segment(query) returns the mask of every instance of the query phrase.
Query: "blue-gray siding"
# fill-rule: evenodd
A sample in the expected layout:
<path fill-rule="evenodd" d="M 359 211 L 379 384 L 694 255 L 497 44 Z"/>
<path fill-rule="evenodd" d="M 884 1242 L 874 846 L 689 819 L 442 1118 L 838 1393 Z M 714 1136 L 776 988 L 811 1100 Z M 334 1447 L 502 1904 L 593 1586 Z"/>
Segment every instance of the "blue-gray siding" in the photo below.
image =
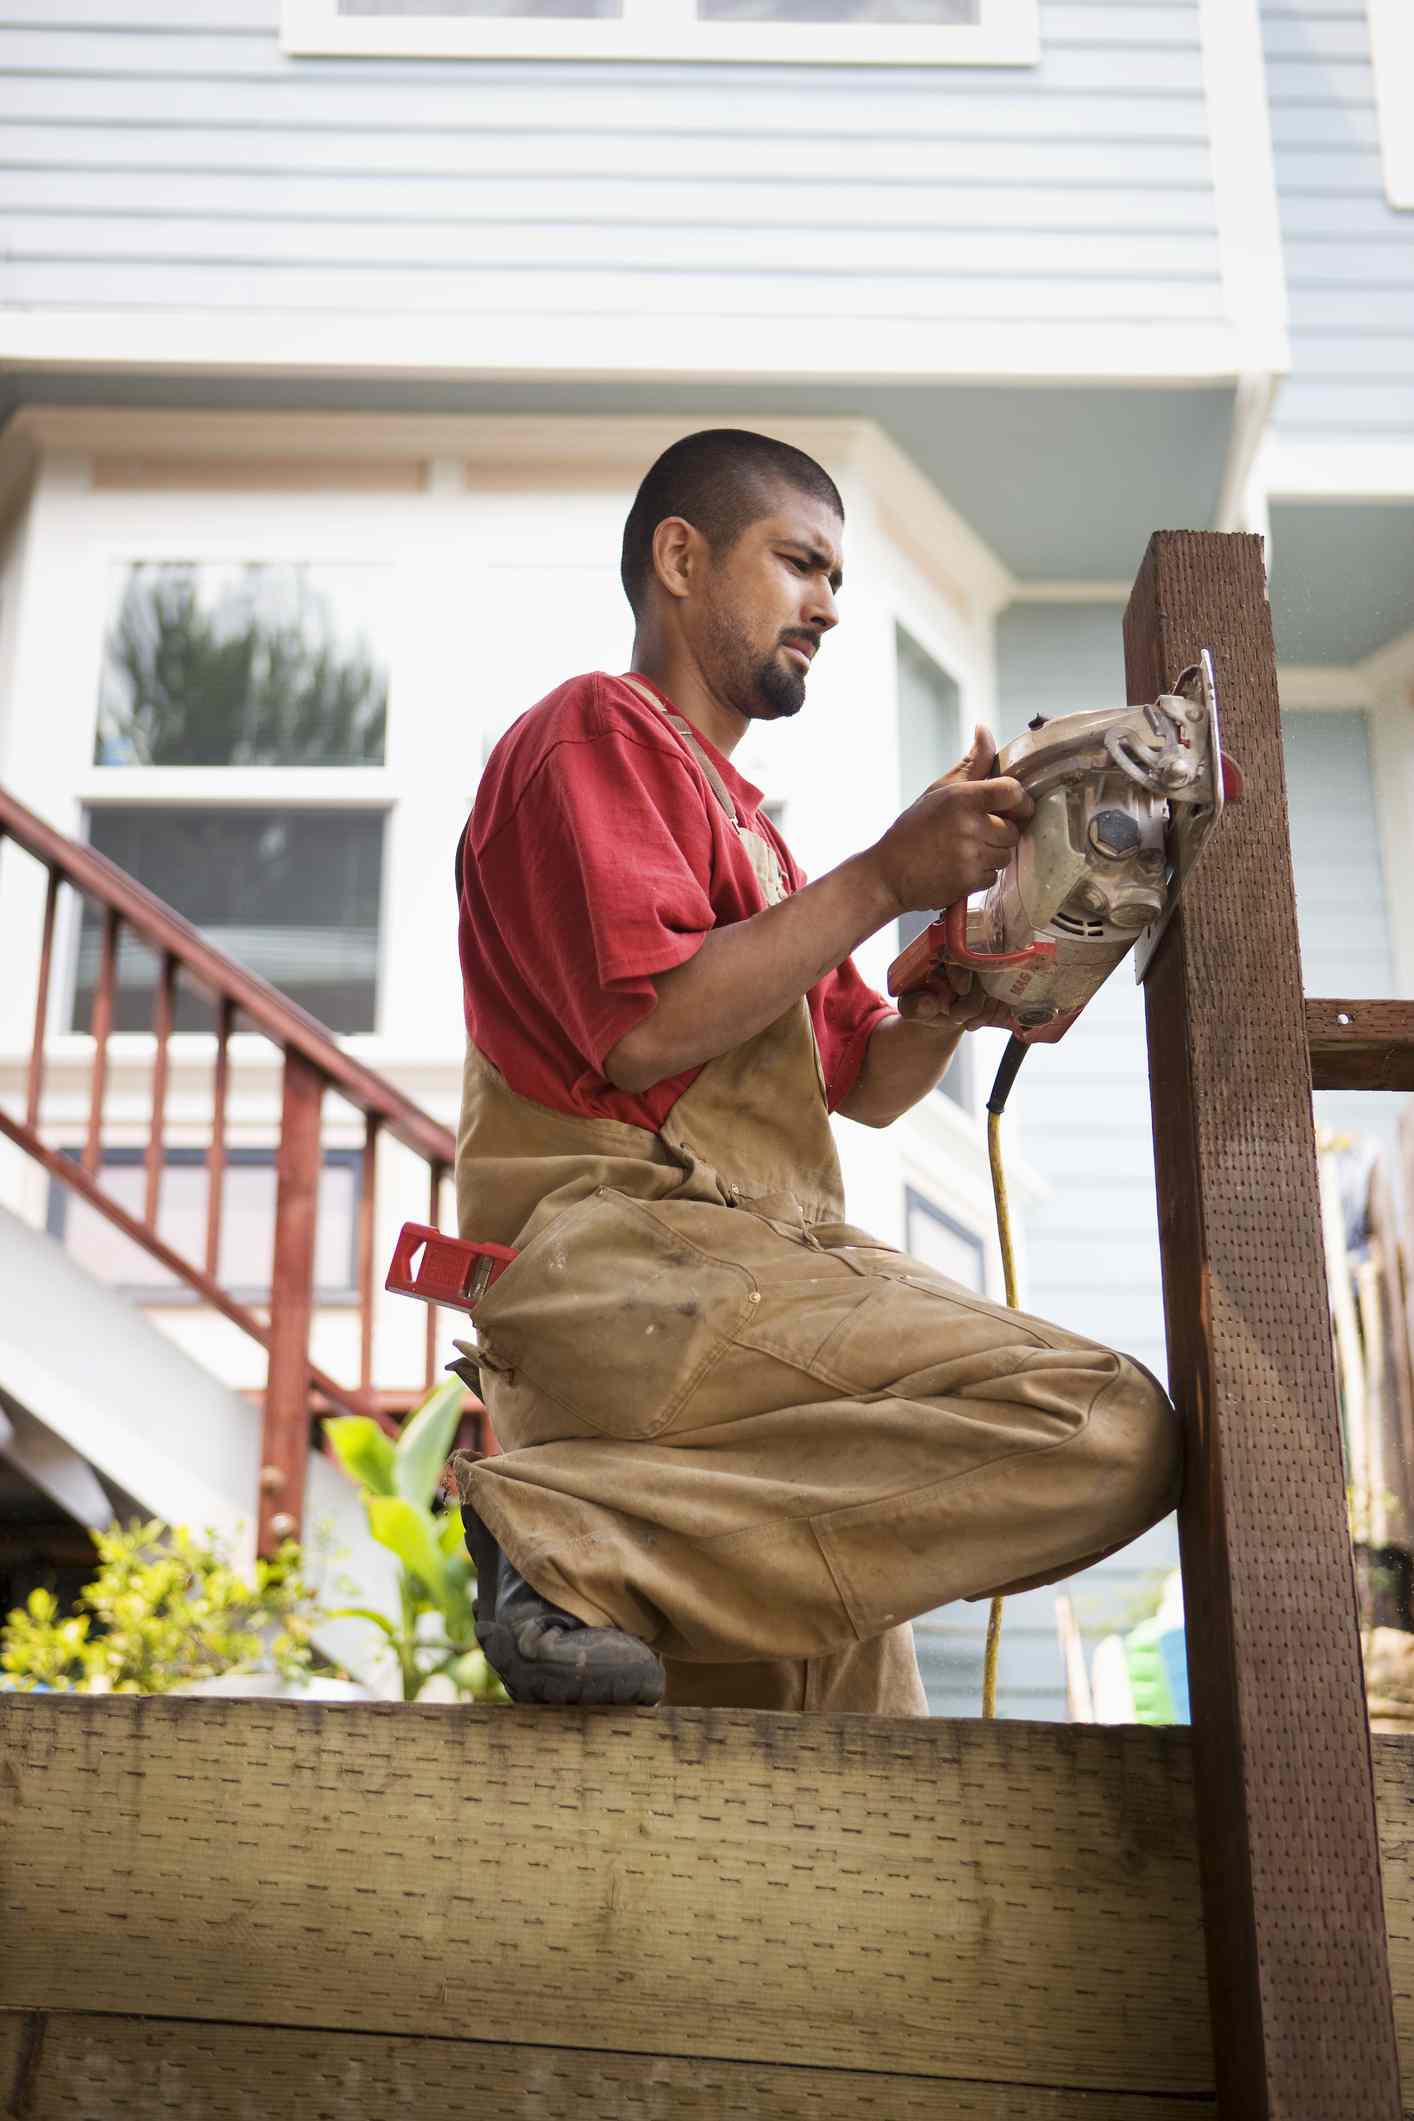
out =
<path fill-rule="evenodd" d="M 1291 441 L 1371 440 L 1414 433 L 1414 212 L 1392 208 L 1384 190 L 1366 0 L 1263 0 L 1262 17 L 1284 254 L 1289 288 L 1293 369 L 1276 407 L 1275 432 Z M 1414 125 L 1414 104 L 1405 119 Z"/>
<path fill-rule="evenodd" d="M 6 257 L 3 302 L 28 305 L 544 314 L 705 315 L 827 324 L 833 318 L 1212 318 L 1221 307 L 1195 0 L 1044 0 L 1039 68 L 918 70 L 284 58 L 277 48 L 277 0 L 0 0 L 0 228 Z"/>
<path fill-rule="evenodd" d="M 1127 1349 L 1164 1376 L 1165 1360 L 1142 1000 L 1127 966 L 1111 979 L 1065 1042 L 1033 1054 L 1018 1082 L 1008 1123 L 1017 1150 L 1048 1182 L 1051 1198 L 1027 1214 L 1026 1302 L 1039 1313 Z M 1298 712 L 1285 717 L 1285 752 L 1305 991 L 1347 996 L 1388 996 L 1392 972 L 1365 718 L 1360 712 Z M 999 637 L 1000 736 L 1012 736 L 1038 709 L 1053 714 L 1124 698 L 1119 605 L 1020 605 L 1003 614 Z M 1051 1590 L 1010 1602 L 1003 1637 L 1000 1707 L 1007 1715 L 1064 1718 L 1065 1706 Z M 1111 1560 L 1073 1579 L 1069 1586 L 1089 1649 L 1104 1632 L 1133 1623 L 1140 1602 L 1178 1560 L 1171 1519 Z M 984 1607 L 952 1606 L 929 1618 L 920 1635 L 921 1656 L 934 1713 L 978 1714 Z M 1332 1126 L 1388 1132 L 1396 1099 L 1322 1093 L 1316 1100 L 1318 1118 Z"/>

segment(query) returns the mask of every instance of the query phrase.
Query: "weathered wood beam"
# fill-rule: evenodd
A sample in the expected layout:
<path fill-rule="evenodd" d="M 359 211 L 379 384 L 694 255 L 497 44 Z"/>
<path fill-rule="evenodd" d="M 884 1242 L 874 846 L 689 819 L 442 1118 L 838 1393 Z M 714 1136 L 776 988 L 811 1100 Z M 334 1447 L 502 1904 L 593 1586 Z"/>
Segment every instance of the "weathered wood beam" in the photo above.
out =
<path fill-rule="evenodd" d="M 1013 2086 L 1012 2113 L 1045 2113 L 1050 2091 L 1209 2098 L 1212 2082 L 1186 1738 L 1148 1731 L 701 1711 L 562 1711 L 124 1698 L 0 1697 L 0 2010 L 147 2016 L 371 2035 L 480 2035 L 522 2042 L 524 2082 L 536 2083 L 537 2049 L 567 2048 L 804 2069 L 936 2080 L 965 2114 L 967 2087 Z M 76 1852 L 73 1818 L 102 1822 Z M 873 2110 L 884 2121 L 911 2109 L 884 2096 Z M 484 2111 L 539 2111 L 491 2099 Z"/>
<path fill-rule="evenodd" d="M 1319 1224 L 1306 1021 L 1301 990 L 1274 658 L 1260 538 L 1164 531 L 1151 539 L 1123 623 L 1129 700 L 1150 700 L 1207 646 L 1215 657 L 1226 745 L 1246 770 L 1247 798 L 1209 849 L 1151 966 L 1146 997 L 1170 1374 L 1190 1446 L 1180 1529 L 1194 1722 L 1194 1766 L 1217 2087 L 1223 2121 L 1400 2121 L 1395 2033 Z"/>
<path fill-rule="evenodd" d="M 342 2121 L 417 2121 L 429 2114 L 533 2117 L 533 2121 L 1019 2121 L 1152 2121 L 1214 2121 L 1211 2099 L 1034 2087 L 1006 2083 L 951 2085 L 933 2077 L 512 2044 L 475 2035 L 500 2014 L 495 1990 L 481 1987 L 449 2002 L 445 2017 L 466 2022 L 463 2038 L 264 2028 L 177 2020 L 112 2018 L 83 2013 L 0 2015 L 0 2094 L 14 2085 L 24 2098 L 0 2110 L 33 2121 L 65 2121 L 101 2114 L 104 2121 L 151 2121 L 158 2112 L 186 2114 L 204 2121 L 251 2121 L 252 2115 L 338 2115 Z"/>
<path fill-rule="evenodd" d="M 209 2121 L 248 2121 L 253 2053 L 321 2110 L 338 2104 L 326 2083 L 368 2088 L 338 2111 L 392 2118 L 426 2111 L 425 2092 L 461 2085 L 443 2110 L 515 2111 L 514 2085 L 543 2121 L 644 2115 L 840 2113 L 1140 2121 L 1212 2111 L 1188 1730 L 890 1722 L 695 1711 L 642 1713 L 0 1697 L 0 2092 L 30 2121 L 90 2113 L 147 2121 L 163 2085 Z M 1414 1740 L 1374 1740 L 1386 1910 L 1408 2108 L 1414 2112 Z M 71 1823 L 78 1804 L 104 1825 L 75 1858 Z M 517 1970 L 515 2024 L 493 2015 L 511 1961 Z M 23 2063 L 31 2104 L 13 2096 Z"/>
<path fill-rule="evenodd" d="M 1414 1001 L 1317 999 L 1306 998 L 1305 1009 L 1313 1089 L 1414 1090 Z"/>

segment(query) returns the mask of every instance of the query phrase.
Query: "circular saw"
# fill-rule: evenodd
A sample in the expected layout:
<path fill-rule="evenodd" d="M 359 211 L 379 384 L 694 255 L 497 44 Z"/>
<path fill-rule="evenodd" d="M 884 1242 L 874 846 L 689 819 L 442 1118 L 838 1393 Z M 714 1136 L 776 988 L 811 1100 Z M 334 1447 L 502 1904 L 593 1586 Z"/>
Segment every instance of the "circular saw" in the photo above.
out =
<path fill-rule="evenodd" d="M 1027 1043 L 1057 1041 L 1122 959 L 1137 947 L 1140 979 L 1208 838 L 1228 804 L 1242 799 L 1242 771 L 1221 749 L 1217 690 L 1211 654 L 1207 650 L 1153 704 L 1035 718 L 1024 734 L 998 752 L 994 773 L 1018 780 L 1036 807 L 1007 865 L 981 900 L 960 900 L 940 914 L 889 967 L 888 992 L 897 997 L 931 984 L 947 985 L 946 966 L 965 968 L 1009 1012 L 1013 1034 Z"/>

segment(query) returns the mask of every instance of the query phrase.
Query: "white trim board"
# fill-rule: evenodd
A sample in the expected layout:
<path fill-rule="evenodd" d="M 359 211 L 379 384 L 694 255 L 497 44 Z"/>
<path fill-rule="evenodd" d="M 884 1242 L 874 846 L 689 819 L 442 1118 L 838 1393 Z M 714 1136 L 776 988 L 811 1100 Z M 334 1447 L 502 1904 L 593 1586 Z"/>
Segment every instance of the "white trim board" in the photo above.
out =
<path fill-rule="evenodd" d="M 1282 709 L 1315 710 L 1374 707 L 1387 703 L 1414 710 L 1414 628 L 1350 665 L 1300 665 L 1285 663 L 1278 666 L 1278 687 Z"/>
<path fill-rule="evenodd" d="M 1364 710 L 1372 704 L 1373 696 L 1368 674 L 1359 666 L 1281 664 L 1278 668 L 1278 693 L 1282 712 Z"/>
<path fill-rule="evenodd" d="M 1222 481 L 1212 527 L 1220 531 L 1258 530 L 1266 540 L 1268 531 L 1266 496 L 1256 471 L 1281 378 L 1270 371 L 1257 370 L 1244 373 L 1237 382 Z"/>
<path fill-rule="evenodd" d="M 28 483 L 39 457 L 61 452 L 66 459 L 230 460 L 234 466 L 256 455 L 317 463 L 360 457 L 438 465 L 437 491 L 404 496 L 403 506 L 444 504 L 448 465 L 461 465 L 466 486 L 494 478 L 636 481 L 667 445 L 701 425 L 699 416 L 508 416 L 139 410 L 36 406 L 21 408 L 0 436 L 0 510 L 10 490 Z M 1014 594 L 1014 580 L 998 555 L 874 421 L 850 419 L 801 420 L 743 412 L 739 423 L 759 426 L 821 459 L 841 482 L 855 477 L 887 511 L 900 518 L 933 554 L 938 569 L 984 611 L 994 611 Z"/>
<path fill-rule="evenodd" d="M 427 7 L 352 14 L 341 11 L 338 0 L 282 0 L 281 46 L 290 55 L 398 56 L 424 58 L 632 60 L 698 63 L 1027 66 L 1041 58 L 1036 0 L 979 0 L 979 22 L 972 24 L 705 21 L 698 18 L 697 0 L 622 0 L 619 19 L 456 16 Z"/>
<path fill-rule="evenodd" d="M 546 376 L 568 379 L 755 380 L 886 380 L 1203 385 L 1232 380 L 1249 365 L 1240 335 L 1226 318 L 1110 324 L 1079 318 L 1049 318 L 1043 328 L 939 319 L 830 318 L 828 332 L 805 335 L 805 323 L 782 317 L 566 314 L 550 319 L 506 311 L 406 316 L 280 311 L 48 309 L 0 310 L 0 358 L 13 369 L 61 366 L 100 374 L 179 369 L 229 375 L 251 371 L 328 376 L 422 376 L 449 379 Z"/>
<path fill-rule="evenodd" d="M 1384 185 L 1390 204 L 1397 209 L 1414 209 L 1414 13 L 1408 0 L 1367 0 L 1367 5 Z"/>
<path fill-rule="evenodd" d="M 1199 0 L 1204 82 L 1209 119 L 1220 264 L 1227 312 L 1243 346 L 1242 372 L 1284 373 L 1291 365 L 1281 233 L 1258 0 Z"/>
<path fill-rule="evenodd" d="M 1258 0 L 1199 0 L 1204 82 L 1209 118 L 1220 265 L 1226 313 L 1243 350 L 1225 464 L 1213 527 L 1224 531 L 1249 527 L 1253 497 L 1253 471 L 1269 422 L 1279 380 L 1291 367 L 1285 272 Z"/>
<path fill-rule="evenodd" d="M 1341 501 L 1365 499 L 1401 500 L 1414 498 L 1414 441 L 1352 442 L 1294 442 L 1269 436 L 1262 445 L 1256 473 L 1270 500 Z"/>

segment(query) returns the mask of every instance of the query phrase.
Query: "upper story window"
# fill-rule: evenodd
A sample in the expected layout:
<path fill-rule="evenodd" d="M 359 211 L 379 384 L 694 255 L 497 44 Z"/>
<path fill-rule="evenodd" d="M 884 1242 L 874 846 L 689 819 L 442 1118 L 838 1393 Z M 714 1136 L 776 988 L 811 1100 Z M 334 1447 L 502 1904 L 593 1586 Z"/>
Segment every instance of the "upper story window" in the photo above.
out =
<path fill-rule="evenodd" d="M 112 571 L 101 667 L 93 774 L 84 791 L 88 841 L 196 925 L 210 941 L 342 1035 L 376 1029 L 387 795 L 385 766 L 388 568 L 374 563 L 152 558 L 122 561 Z M 118 954 L 113 1024 L 119 1032 L 150 1027 L 160 970 L 157 957 L 127 934 Z M 82 1030 L 90 1021 L 104 943 L 98 909 L 86 901 L 77 941 L 72 1024 Z M 205 996 L 180 981 L 174 1023 L 177 1031 L 206 1031 L 214 1020 Z"/>
<path fill-rule="evenodd" d="M 105 640 L 95 757 L 100 766 L 350 766 L 383 764 L 388 676 L 370 636 L 369 618 L 379 585 L 379 570 L 371 567 L 227 562 L 138 562 L 123 568 Z"/>
<path fill-rule="evenodd" d="M 283 0 L 283 47 L 290 54 L 349 54 L 442 57 L 572 58 L 906 65 L 1027 65 L 1039 59 L 1037 0 Z"/>
<path fill-rule="evenodd" d="M 1381 151 L 1386 192 L 1392 206 L 1399 208 L 1414 209 L 1414 13 L 1409 0 L 1367 0 Z"/>

